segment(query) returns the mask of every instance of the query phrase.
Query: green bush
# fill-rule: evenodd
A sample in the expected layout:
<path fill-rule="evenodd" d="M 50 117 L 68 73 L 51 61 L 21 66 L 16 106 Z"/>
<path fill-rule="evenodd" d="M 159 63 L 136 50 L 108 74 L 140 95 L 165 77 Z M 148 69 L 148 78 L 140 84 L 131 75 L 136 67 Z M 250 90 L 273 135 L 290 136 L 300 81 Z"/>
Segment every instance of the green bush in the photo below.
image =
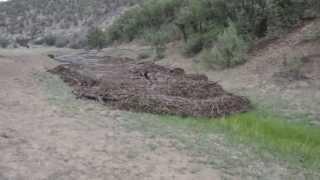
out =
<path fill-rule="evenodd" d="M 185 0 L 147 0 L 140 6 L 134 7 L 127 11 L 119 18 L 118 18 L 108 30 L 108 35 L 111 41 L 118 41 L 116 40 L 125 41 L 130 41 L 137 37 L 141 37 L 144 32 L 152 30 L 159 30 L 163 25 L 170 24 L 173 20 L 175 16 L 175 13 L 177 10 Z"/>
<path fill-rule="evenodd" d="M 208 32 L 200 34 L 201 33 L 191 35 L 185 43 L 184 46 L 183 53 L 188 56 L 193 56 L 197 54 L 203 50 L 204 48 L 208 48 L 212 46 L 212 44 L 216 41 L 219 34 L 219 33 L 223 32 L 223 28 L 219 28 L 217 27 Z"/>
<path fill-rule="evenodd" d="M 90 48 L 102 49 L 106 44 L 107 42 L 107 37 L 105 33 L 105 32 L 98 28 L 93 28 L 95 29 L 90 30 L 87 36 L 88 44 Z"/>
<path fill-rule="evenodd" d="M 169 36 L 168 32 L 161 30 L 157 30 L 159 31 L 149 31 L 144 33 L 144 40 L 147 42 L 153 47 L 155 54 L 156 59 L 160 59 L 164 58 L 164 55 L 166 47 L 165 46 L 167 42 L 169 42 L 170 37 Z"/>
<path fill-rule="evenodd" d="M 303 16 L 307 8 L 305 2 L 304 2 L 300 0 L 273 0 L 271 4 L 270 3 L 269 14 L 270 14 L 268 18 L 269 22 L 268 24 L 269 28 L 269 30 L 272 34 L 272 32 L 286 31 L 299 22 Z"/>
<path fill-rule="evenodd" d="M 186 41 L 184 46 L 183 53 L 188 56 L 192 56 L 200 52 L 203 48 L 204 44 L 204 40 L 201 34 L 196 34 L 194 35 Z"/>
<path fill-rule="evenodd" d="M 213 48 L 205 50 L 202 55 L 201 57 L 202 61 L 206 66 L 208 68 L 229 68 L 242 64 L 246 62 L 246 54 L 247 46 L 244 40 L 239 35 L 235 26 L 233 23 L 229 23 L 229 27 L 225 29 L 223 33 L 219 35 L 217 41 L 213 47 Z"/>

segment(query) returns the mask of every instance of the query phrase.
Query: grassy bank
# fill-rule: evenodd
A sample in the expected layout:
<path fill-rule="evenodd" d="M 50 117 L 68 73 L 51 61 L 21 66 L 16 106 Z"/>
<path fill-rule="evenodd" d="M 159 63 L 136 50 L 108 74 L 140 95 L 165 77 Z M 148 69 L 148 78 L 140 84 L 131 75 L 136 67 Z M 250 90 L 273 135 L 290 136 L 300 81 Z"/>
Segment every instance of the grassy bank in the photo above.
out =
<path fill-rule="evenodd" d="M 258 150 L 271 152 L 281 159 L 300 164 L 304 167 L 320 169 L 320 128 L 311 126 L 306 123 L 295 123 L 289 122 L 284 119 L 263 113 L 257 112 L 250 112 L 219 119 L 206 119 L 184 118 L 168 116 L 166 117 L 160 117 L 161 121 L 170 125 L 183 127 L 193 131 L 207 133 L 217 132 L 222 132 L 235 141 L 239 141 L 242 143 L 253 145 L 258 148 Z"/>

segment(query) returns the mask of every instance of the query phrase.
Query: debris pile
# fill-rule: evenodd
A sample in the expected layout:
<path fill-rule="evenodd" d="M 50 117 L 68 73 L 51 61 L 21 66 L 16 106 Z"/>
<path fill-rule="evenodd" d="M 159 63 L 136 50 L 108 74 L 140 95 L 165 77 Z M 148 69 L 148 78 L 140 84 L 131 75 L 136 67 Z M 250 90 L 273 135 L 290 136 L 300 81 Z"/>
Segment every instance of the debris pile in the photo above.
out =
<path fill-rule="evenodd" d="M 183 69 L 178 68 L 172 69 L 149 62 L 136 62 L 127 58 L 105 57 L 94 62 L 81 64 L 75 63 L 62 64 L 49 71 L 59 76 L 74 89 L 74 93 L 79 97 L 97 100 L 102 103 L 107 104 L 119 109 L 139 112 L 143 112 L 184 116 L 203 117 L 218 117 L 247 111 L 250 107 L 250 103 L 248 99 L 227 92 L 216 82 L 209 81 L 205 75 L 191 74 L 186 74 Z"/>

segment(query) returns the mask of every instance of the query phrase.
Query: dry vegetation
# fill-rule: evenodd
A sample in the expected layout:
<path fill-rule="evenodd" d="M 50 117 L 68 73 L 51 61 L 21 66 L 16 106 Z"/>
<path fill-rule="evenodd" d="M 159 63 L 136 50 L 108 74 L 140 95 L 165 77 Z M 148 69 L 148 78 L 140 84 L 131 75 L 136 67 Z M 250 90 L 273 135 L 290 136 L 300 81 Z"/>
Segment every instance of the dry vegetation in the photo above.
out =
<path fill-rule="evenodd" d="M 8 40 L 10 45 L 13 47 L 24 46 L 15 41 L 18 38 L 23 39 L 31 43 L 48 45 L 51 46 L 81 48 L 86 46 L 86 33 L 90 27 L 100 26 L 105 28 L 112 21 L 113 17 L 121 14 L 123 8 L 139 2 L 139 0 L 73 0 L 69 1 L 61 0 L 54 1 L 46 0 L 12 0 L 7 2 L 2 3 L 0 7 L 0 45 L 2 45 L 1 41 Z"/>

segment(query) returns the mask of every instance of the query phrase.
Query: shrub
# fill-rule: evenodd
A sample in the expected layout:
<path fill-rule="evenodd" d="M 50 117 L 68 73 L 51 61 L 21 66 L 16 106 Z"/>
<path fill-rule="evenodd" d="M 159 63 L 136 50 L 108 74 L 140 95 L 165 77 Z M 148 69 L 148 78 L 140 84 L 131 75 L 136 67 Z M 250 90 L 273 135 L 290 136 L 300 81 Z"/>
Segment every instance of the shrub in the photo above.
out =
<path fill-rule="evenodd" d="M 56 36 L 52 34 L 49 34 L 45 36 L 44 39 L 44 43 L 49 46 L 54 46 L 56 43 Z"/>
<path fill-rule="evenodd" d="M 0 47 L 3 48 L 7 48 L 9 46 L 10 42 L 8 38 L 6 37 L 0 36 Z"/>
<path fill-rule="evenodd" d="M 88 46 L 88 42 L 87 35 L 80 32 L 75 32 L 77 33 L 72 34 L 71 38 L 70 36 L 68 47 L 75 49 L 79 49 L 84 48 Z"/>
<path fill-rule="evenodd" d="M 140 53 L 139 52 L 137 59 L 140 60 L 146 59 L 150 57 L 152 55 L 148 52 L 144 51 Z"/>
<path fill-rule="evenodd" d="M 270 4 L 268 21 L 269 31 L 274 32 L 285 31 L 292 27 L 294 25 L 301 20 L 307 7 L 305 6 L 305 2 L 298 0 L 273 0 Z"/>
<path fill-rule="evenodd" d="M 245 63 L 246 61 L 246 54 L 247 46 L 244 40 L 239 35 L 235 26 L 233 23 L 229 23 L 229 27 L 225 29 L 223 33 L 219 35 L 217 41 L 213 47 L 213 48 L 204 51 L 201 57 L 203 63 L 209 68 L 228 68 Z"/>
<path fill-rule="evenodd" d="M 184 54 L 188 56 L 193 56 L 197 54 L 203 50 L 204 48 L 208 48 L 209 47 L 216 41 L 217 37 L 219 34 L 219 32 L 223 32 L 223 29 L 222 29 L 217 27 L 206 33 L 200 34 L 200 33 L 192 35 L 185 43 L 183 51 Z"/>
<path fill-rule="evenodd" d="M 57 36 L 55 42 L 55 46 L 60 48 L 65 47 L 68 45 L 69 41 L 66 37 L 62 36 Z"/>
<path fill-rule="evenodd" d="M 200 52 L 202 49 L 204 45 L 204 41 L 202 35 L 198 34 L 196 34 L 194 35 L 186 41 L 185 45 L 184 46 L 183 53 L 188 56 L 192 56 Z"/>
<path fill-rule="evenodd" d="M 50 59 L 54 59 L 55 57 L 55 55 L 53 54 L 48 54 L 48 56 Z"/>
<path fill-rule="evenodd" d="M 165 45 L 169 40 L 168 33 L 164 31 L 160 30 L 158 31 L 153 31 L 145 32 L 144 38 L 146 42 L 150 43 L 154 50 L 156 57 L 156 59 L 160 59 L 164 58 L 165 46 Z"/>
<path fill-rule="evenodd" d="M 100 29 L 96 27 L 97 28 L 94 28 L 88 32 L 87 38 L 89 47 L 92 48 L 101 49 L 106 45 L 107 39 L 105 32 Z"/>
<path fill-rule="evenodd" d="M 276 36 L 292 27 L 302 20 L 307 10 L 312 10 L 319 15 L 320 4 L 318 0 L 146 0 L 141 5 L 131 8 L 118 18 L 108 30 L 108 35 L 110 42 L 119 41 L 131 41 L 134 39 L 143 37 L 145 32 L 156 33 L 164 27 L 175 27 L 175 33 L 166 33 L 170 40 L 175 40 L 177 36 L 184 40 L 185 44 L 184 52 L 188 55 L 194 55 L 200 52 L 205 47 L 210 46 L 213 42 L 217 40 L 217 35 L 221 33 L 228 26 L 228 22 L 232 21 L 239 35 L 248 42 L 257 38 L 261 38 L 269 35 Z M 230 66 L 241 59 L 230 62 Z M 220 44 L 218 49 L 213 51 L 221 51 Z"/>
<path fill-rule="evenodd" d="M 127 11 L 113 23 L 113 24 L 108 30 L 108 35 L 111 41 L 118 41 L 116 40 L 125 41 L 130 41 L 135 38 L 140 37 L 146 31 L 155 30 L 159 30 L 163 25 L 170 24 L 173 20 L 175 16 L 176 11 L 182 4 L 183 0 L 147 0 L 140 6 L 134 7 Z"/>
<path fill-rule="evenodd" d="M 23 47 L 25 47 L 29 48 L 29 43 L 30 39 L 25 37 L 17 37 L 16 40 L 17 44 Z"/>

